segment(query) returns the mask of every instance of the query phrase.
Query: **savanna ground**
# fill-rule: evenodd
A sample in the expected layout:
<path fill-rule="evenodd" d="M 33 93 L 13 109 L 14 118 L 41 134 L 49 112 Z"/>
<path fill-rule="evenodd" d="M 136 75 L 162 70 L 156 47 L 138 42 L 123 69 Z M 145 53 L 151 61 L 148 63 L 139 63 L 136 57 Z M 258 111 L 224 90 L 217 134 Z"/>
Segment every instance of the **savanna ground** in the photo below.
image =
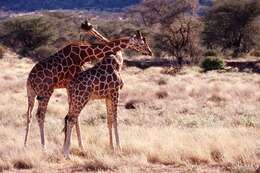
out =
<path fill-rule="evenodd" d="M 4 59 L 0 60 L 0 152 L 0 171 L 13 172 L 80 172 L 85 171 L 96 172 L 172 172 L 181 173 L 222 172 L 247 173 L 254 172 L 260 164 L 260 75 L 249 73 L 221 73 L 215 72 L 201 73 L 198 68 L 186 68 L 179 74 L 175 76 L 165 74 L 166 70 L 162 68 L 151 68 L 143 70 L 134 67 L 124 68 L 122 74 L 125 84 L 120 97 L 120 104 L 118 114 L 122 152 L 114 153 L 109 150 L 108 139 L 108 130 L 106 124 L 106 109 L 103 101 L 93 101 L 88 104 L 81 114 L 80 119 L 85 151 L 79 151 L 74 133 L 71 151 L 71 160 L 65 160 L 61 153 L 64 136 L 61 131 L 63 127 L 63 120 L 68 109 L 67 98 L 65 90 L 56 90 L 51 99 L 46 116 L 46 127 L 47 149 L 44 153 L 41 149 L 38 126 L 34 116 L 29 137 L 28 148 L 23 148 L 27 103 L 25 84 L 27 76 L 34 63 L 27 59 L 18 59 L 15 54 L 7 52 Z"/>

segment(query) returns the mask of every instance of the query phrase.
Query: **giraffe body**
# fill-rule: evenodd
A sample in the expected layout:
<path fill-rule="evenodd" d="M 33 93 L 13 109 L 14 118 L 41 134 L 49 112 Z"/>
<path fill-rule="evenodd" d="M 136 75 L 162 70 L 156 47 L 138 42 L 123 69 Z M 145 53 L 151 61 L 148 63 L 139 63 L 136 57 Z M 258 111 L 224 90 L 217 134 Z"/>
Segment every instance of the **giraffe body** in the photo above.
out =
<path fill-rule="evenodd" d="M 119 137 L 117 127 L 117 106 L 118 102 L 119 90 L 123 87 L 123 83 L 122 79 L 120 75 L 120 70 L 123 64 L 123 60 L 121 55 L 110 55 L 97 64 L 93 67 L 85 71 L 78 73 L 69 83 L 67 88 L 69 100 L 69 110 L 67 115 L 65 119 L 65 130 L 64 155 L 68 158 L 72 126 L 78 122 L 78 118 L 81 111 L 90 100 L 101 99 L 105 99 L 106 103 L 107 111 L 107 122 L 109 131 L 109 135 L 110 147 L 113 148 L 112 129 L 112 125 L 114 128 L 115 136 L 117 147 L 120 148 Z"/>

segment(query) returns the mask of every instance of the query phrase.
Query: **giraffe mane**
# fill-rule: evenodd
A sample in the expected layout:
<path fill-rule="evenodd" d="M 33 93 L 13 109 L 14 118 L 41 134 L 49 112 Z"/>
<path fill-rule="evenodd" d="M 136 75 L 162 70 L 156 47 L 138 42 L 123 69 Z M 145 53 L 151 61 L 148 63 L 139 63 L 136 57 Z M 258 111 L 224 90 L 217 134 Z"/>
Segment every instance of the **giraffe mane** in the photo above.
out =
<path fill-rule="evenodd" d="M 77 45 L 87 46 L 94 45 L 86 41 L 82 42 L 83 41 L 71 41 L 69 42 L 68 43 L 68 44 L 73 45 L 79 46 Z"/>
<path fill-rule="evenodd" d="M 113 39 L 106 43 L 102 42 L 94 43 L 90 45 L 106 45 L 112 42 L 120 41 L 120 40 L 124 39 L 128 39 L 131 37 L 121 37 L 123 38 Z"/>
<path fill-rule="evenodd" d="M 123 39 L 129 39 L 129 37 L 122 37 L 124 38 L 115 39 L 108 41 L 110 42 L 105 43 L 103 42 L 91 43 L 84 41 L 86 42 L 78 41 L 72 41 L 68 43 L 71 45 L 75 45 L 76 46 L 80 45 L 81 46 L 93 46 L 97 45 L 95 46 L 103 45 L 107 45 L 109 43 L 119 41 Z"/>

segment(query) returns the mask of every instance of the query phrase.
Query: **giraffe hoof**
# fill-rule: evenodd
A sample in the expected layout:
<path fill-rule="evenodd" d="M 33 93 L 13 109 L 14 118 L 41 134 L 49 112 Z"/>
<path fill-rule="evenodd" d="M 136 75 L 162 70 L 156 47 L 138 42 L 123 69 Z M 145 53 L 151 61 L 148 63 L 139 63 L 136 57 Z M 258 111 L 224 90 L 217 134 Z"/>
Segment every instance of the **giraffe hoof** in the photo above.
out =
<path fill-rule="evenodd" d="M 68 155 L 64 155 L 64 158 L 67 160 L 71 160 L 70 156 Z"/>
<path fill-rule="evenodd" d="M 70 160 L 69 151 L 65 150 L 63 150 L 63 155 L 66 160 Z"/>
<path fill-rule="evenodd" d="M 110 151 L 114 151 L 115 150 L 113 146 L 111 146 L 109 147 Z"/>
<path fill-rule="evenodd" d="M 42 152 L 46 152 L 46 146 L 43 145 L 42 148 Z"/>
<path fill-rule="evenodd" d="M 122 151 L 121 146 L 117 146 L 114 150 L 115 153 L 121 153 Z"/>
<path fill-rule="evenodd" d="M 80 150 L 84 151 L 85 150 L 83 146 L 78 147 L 80 148 Z"/>

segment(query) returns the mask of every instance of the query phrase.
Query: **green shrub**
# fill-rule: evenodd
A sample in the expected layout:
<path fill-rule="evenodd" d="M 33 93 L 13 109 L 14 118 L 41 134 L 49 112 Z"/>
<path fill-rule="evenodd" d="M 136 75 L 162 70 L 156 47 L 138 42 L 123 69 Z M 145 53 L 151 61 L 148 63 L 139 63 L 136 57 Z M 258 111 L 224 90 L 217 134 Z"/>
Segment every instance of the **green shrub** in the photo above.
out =
<path fill-rule="evenodd" d="M 2 59 L 4 55 L 5 49 L 4 47 L 0 45 L 0 59 Z"/>
<path fill-rule="evenodd" d="M 253 51 L 249 54 L 252 56 L 256 57 L 260 57 L 260 51 L 255 51 L 257 50 Z"/>
<path fill-rule="evenodd" d="M 23 55 L 27 55 L 34 50 L 50 41 L 51 38 L 53 34 L 53 32 L 52 28 L 47 19 L 42 18 L 44 17 L 39 17 L 23 16 L 25 17 L 20 17 L 8 19 L 8 20 L 1 23 L 1 33 L 2 43 L 6 45 L 16 49 L 19 53 Z"/>
<path fill-rule="evenodd" d="M 217 53 L 216 52 L 212 50 L 209 50 L 205 52 L 204 55 L 206 57 L 213 56 L 217 56 Z"/>
<path fill-rule="evenodd" d="M 204 17 L 204 30 L 202 36 L 203 43 L 208 47 L 217 47 L 223 50 L 231 50 L 234 52 L 233 57 L 237 57 L 240 56 L 240 53 L 248 53 L 251 49 L 256 49 L 258 44 L 260 41 L 259 33 L 260 27 L 259 23 L 260 1 L 258 0 L 225 0 L 223 1 L 215 1 L 211 7 L 206 12 Z"/>
<path fill-rule="evenodd" d="M 204 70 L 205 71 L 216 70 L 225 68 L 224 67 L 224 63 L 223 59 L 216 57 L 205 57 L 202 62 L 201 65 L 201 66 Z"/>
<path fill-rule="evenodd" d="M 57 51 L 56 48 L 55 48 L 51 46 L 42 46 L 34 50 L 32 54 L 34 60 L 38 61 L 45 58 L 49 57 L 49 56 Z"/>

